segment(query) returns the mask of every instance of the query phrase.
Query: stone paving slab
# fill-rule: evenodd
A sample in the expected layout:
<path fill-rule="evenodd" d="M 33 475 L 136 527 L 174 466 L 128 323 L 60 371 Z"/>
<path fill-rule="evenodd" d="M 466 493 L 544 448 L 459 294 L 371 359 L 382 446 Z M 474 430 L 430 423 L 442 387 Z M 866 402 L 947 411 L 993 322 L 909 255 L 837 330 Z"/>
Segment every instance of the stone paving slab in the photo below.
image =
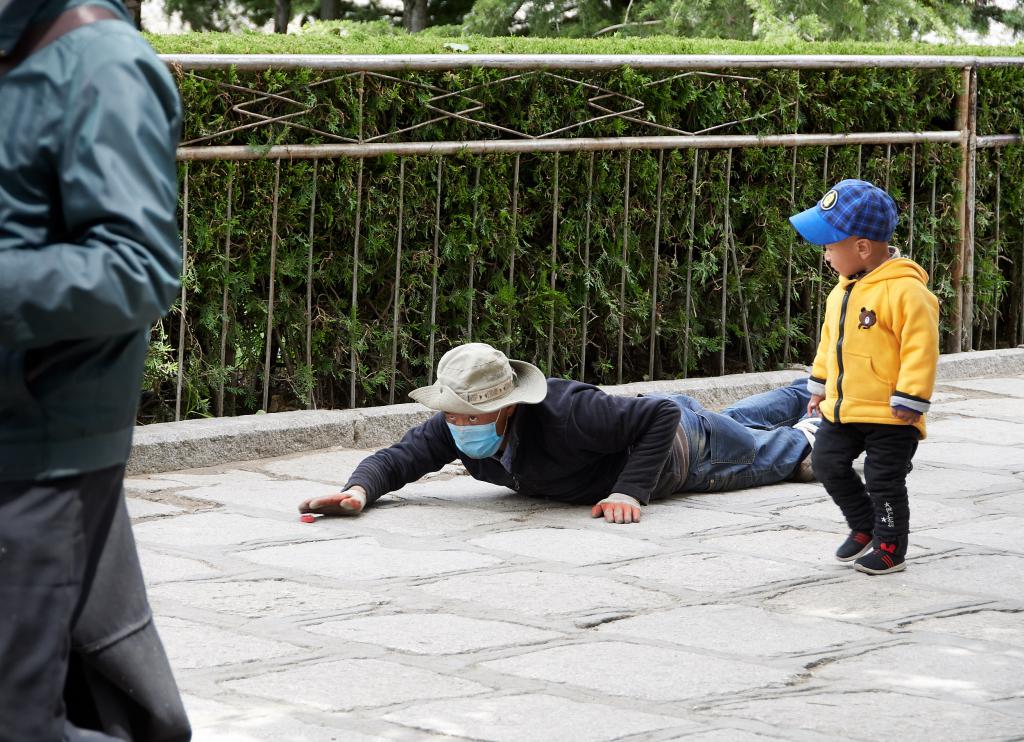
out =
<path fill-rule="evenodd" d="M 238 545 L 252 543 L 329 538 L 330 534 L 322 530 L 311 529 L 295 521 L 282 522 L 235 513 L 215 512 L 204 512 L 184 515 L 174 519 L 166 518 L 139 524 L 135 529 L 137 538 L 145 543 L 189 546 L 196 547 Z"/>
<path fill-rule="evenodd" d="M 334 578 L 362 581 L 400 577 L 424 577 L 496 565 L 502 562 L 496 557 L 464 551 L 452 550 L 411 552 L 403 549 L 382 547 L 377 539 L 369 537 L 355 537 L 350 539 L 276 546 L 242 552 L 238 555 L 246 560 L 265 565 Z"/>
<path fill-rule="evenodd" d="M 476 695 L 491 690 L 477 683 L 393 662 L 373 659 L 352 659 L 302 665 L 275 672 L 267 672 L 244 678 L 222 682 L 225 688 L 241 693 L 313 707 L 325 711 L 344 711 L 364 707 L 384 706 L 402 702 Z"/>
<path fill-rule="evenodd" d="M 483 663 L 483 667 L 499 672 L 560 684 L 566 684 L 614 696 L 630 697 L 638 696 L 648 701 L 667 702 L 698 699 L 782 685 L 794 679 L 796 669 L 786 669 L 675 649 L 614 641 L 596 641 L 526 653 L 513 657 Z"/>
<path fill-rule="evenodd" d="M 232 482 L 194 488 L 177 489 L 176 494 L 196 500 L 235 505 L 249 513 L 256 509 L 273 511 L 291 516 L 295 514 L 297 503 L 319 494 L 327 494 L 337 491 L 337 487 L 332 487 L 322 482 L 303 480 L 294 480 L 282 481 L 266 478 L 253 481 L 247 481 L 243 484 Z"/>
<path fill-rule="evenodd" d="M 286 655 L 303 653 L 302 648 L 282 642 L 269 640 L 195 622 L 163 616 L 157 622 L 158 630 L 165 641 L 172 666 L 186 670 L 278 658 Z"/>
<path fill-rule="evenodd" d="M 291 617 L 306 617 L 319 614 L 344 613 L 367 606 L 380 605 L 381 598 L 367 591 L 327 589 L 312 585 L 280 579 L 257 579 L 253 580 L 229 580 L 176 582 L 159 584 L 149 590 L 151 601 L 158 606 L 172 612 L 184 606 L 257 620 L 266 616 Z"/>
<path fill-rule="evenodd" d="M 739 702 L 714 707 L 713 712 L 731 717 L 735 715 L 764 722 L 778 728 L 816 732 L 824 739 L 848 741 L 898 739 L 910 742 L 934 742 L 938 740 L 1010 740 L 1019 738 L 1021 718 L 996 712 L 986 707 L 897 693 L 879 690 L 805 693 Z"/>
<path fill-rule="evenodd" d="M 659 551 L 657 546 L 606 532 L 595 532 L 591 530 L 562 528 L 552 528 L 544 529 L 530 528 L 487 535 L 470 541 L 473 545 L 499 552 L 508 552 L 539 560 L 581 565 L 613 562 L 647 556 Z"/>
<path fill-rule="evenodd" d="M 933 644 L 925 645 L 915 643 L 883 647 L 829 663 L 815 670 L 815 678 L 859 685 L 866 689 L 886 689 L 911 695 L 923 695 L 971 703 L 1024 696 L 1024 675 L 1020 671 L 1022 656 L 1018 651 L 980 651 L 956 644 L 946 646 Z"/>
<path fill-rule="evenodd" d="M 1002 378 L 975 379 L 943 382 L 943 386 L 947 386 L 961 389 L 981 391 L 1002 397 L 1015 397 L 1024 398 L 1024 380 L 1017 378 Z"/>
<path fill-rule="evenodd" d="M 1024 443 L 1024 427 L 1017 422 L 957 416 L 949 416 L 928 425 L 929 435 L 938 437 L 944 440 L 991 444 L 997 446 L 1017 446 Z"/>
<path fill-rule="evenodd" d="M 908 627 L 917 632 L 934 632 L 987 642 L 999 645 L 1011 645 L 1024 649 L 1024 623 L 1020 611 L 1008 610 L 978 610 L 973 612 L 944 616 L 923 618 L 910 623 Z"/>
<path fill-rule="evenodd" d="M 697 725 L 674 719 L 591 703 L 581 703 L 543 694 L 526 694 L 499 698 L 464 700 L 421 704 L 388 714 L 384 718 L 414 727 L 464 738 L 494 740 L 498 742 L 520 742 L 524 740 L 575 740 L 579 742 L 601 742 L 668 727 L 678 732 L 694 729 Z"/>
<path fill-rule="evenodd" d="M 986 399 L 974 399 L 958 402 L 954 402 L 944 406 L 944 410 L 952 414 L 967 415 L 990 420 L 1013 423 L 1019 422 L 1024 416 L 1024 399 L 1016 398 L 990 398 Z"/>
<path fill-rule="evenodd" d="M 820 567 L 804 563 L 778 561 L 767 558 L 709 551 L 689 553 L 641 560 L 614 569 L 615 573 L 637 577 L 646 582 L 659 582 L 687 590 L 716 594 L 748 590 L 768 587 L 780 582 L 805 581 L 826 576 Z"/>
<path fill-rule="evenodd" d="M 1024 516 L 1001 516 L 976 518 L 968 522 L 945 526 L 940 529 L 925 529 L 919 532 L 921 536 L 929 536 L 963 544 L 972 544 L 1009 551 L 1024 553 Z"/>
<path fill-rule="evenodd" d="M 953 465 L 959 468 L 987 470 L 994 473 L 1002 471 L 1015 473 L 1024 471 L 1024 450 L 1012 446 L 989 444 L 957 442 L 934 442 L 931 446 L 920 447 L 915 460 L 927 463 Z"/>
<path fill-rule="evenodd" d="M 975 548 L 960 550 L 932 559 L 922 560 L 921 564 L 925 569 L 910 571 L 900 579 L 910 586 L 919 586 L 984 599 L 1013 601 L 1021 598 L 1021 589 L 1024 584 L 1024 554 L 983 553 L 988 550 Z"/>
<path fill-rule="evenodd" d="M 371 448 L 358 446 L 354 433 L 347 447 L 289 453 L 273 458 L 130 478 L 126 490 L 155 614 L 200 742 L 430 740 L 765 742 L 769 740 L 1019 740 L 1024 732 L 1024 690 L 1019 669 L 1024 643 L 1024 427 L 1016 414 L 1024 373 L 1007 371 L 1008 354 L 998 354 L 994 378 L 944 379 L 909 481 L 912 533 L 908 571 L 883 577 L 864 576 L 831 557 L 845 531 L 840 515 L 819 484 L 785 484 L 735 492 L 680 496 L 646 507 L 642 522 L 622 527 L 589 517 L 589 509 L 550 504 L 473 480 L 454 465 L 386 497 L 360 517 L 297 522 L 297 501 L 337 488 Z"/>
<path fill-rule="evenodd" d="M 888 576 L 887 582 L 849 579 L 861 576 L 850 567 L 841 565 L 834 581 L 807 585 L 782 590 L 764 599 L 762 604 L 772 610 L 803 615 L 837 619 L 870 625 L 892 625 L 911 616 L 932 614 L 965 606 L 981 605 L 990 601 L 934 589 L 927 589 L 917 586 L 911 587 L 904 581 L 903 572 Z M 908 571 L 917 565 L 911 564 Z"/>
<path fill-rule="evenodd" d="M 140 560 L 143 572 L 149 585 L 167 582 L 185 581 L 186 586 L 198 578 L 217 576 L 223 574 L 221 570 L 202 561 L 154 551 L 145 544 L 140 544 L 139 552 Z"/>
<path fill-rule="evenodd" d="M 657 637 L 661 640 L 688 647 L 712 651 L 718 654 L 746 657 L 768 657 L 786 654 L 801 654 L 823 652 L 836 647 L 858 643 L 884 640 L 888 637 L 880 631 L 851 624 L 803 616 L 787 616 L 757 607 L 738 605 L 694 605 L 603 624 L 597 628 L 601 634 L 624 639 L 631 636 Z"/>
<path fill-rule="evenodd" d="M 458 601 L 466 605 L 481 604 L 487 607 L 517 613 L 521 616 L 578 616 L 585 619 L 594 616 L 619 615 L 666 606 L 673 601 L 672 596 L 655 590 L 639 587 L 608 578 L 583 574 L 569 574 L 534 571 L 513 571 L 513 572 L 473 574 L 450 577 L 418 586 L 416 590 L 446 601 Z"/>
<path fill-rule="evenodd" d="M 157 516 L 172 515 L 179 514 L 183 512 L 182 508 L 168 503 L 158 502 L 132 497 L 127 500 L 128 511 L 130 519 L 137 520 Z"/>
<path fill-rule="evenodd" d="M 537 644 L 560 638 L 562 634 L 503 621 L 486 621 L 442 613 L 406 613 L 397 615 L 375 616 L 320 623 L 306 626 L 307 631 L 335 638 L 341 642 L 347 639 L 387 647 L 394 650 L 419 654 L 457 654 L 501 647 Z"/>

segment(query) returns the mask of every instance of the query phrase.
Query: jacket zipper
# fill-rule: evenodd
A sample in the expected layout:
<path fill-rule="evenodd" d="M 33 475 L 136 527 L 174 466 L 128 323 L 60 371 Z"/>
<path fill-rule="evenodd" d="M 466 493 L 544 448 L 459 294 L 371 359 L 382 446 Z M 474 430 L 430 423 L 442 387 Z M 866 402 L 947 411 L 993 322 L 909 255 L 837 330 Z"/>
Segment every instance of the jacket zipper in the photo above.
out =
<path fill-rule="evenodd" d="M 838 365 L 837 388 L 837 399 L 834 410 L 834 424 L 840 424 L 840 407 L 843 400 L 842 384 L 844 372 L 844 367 L 842 353 L 842 348 L 845 332 L 845 321 L 849 299 L 853 288 L 856 282 L 851 282 L 845 289 L 846 292 L 843 299 L 839 323 L 839 332 L 836 347 L 837 361 Z"/>

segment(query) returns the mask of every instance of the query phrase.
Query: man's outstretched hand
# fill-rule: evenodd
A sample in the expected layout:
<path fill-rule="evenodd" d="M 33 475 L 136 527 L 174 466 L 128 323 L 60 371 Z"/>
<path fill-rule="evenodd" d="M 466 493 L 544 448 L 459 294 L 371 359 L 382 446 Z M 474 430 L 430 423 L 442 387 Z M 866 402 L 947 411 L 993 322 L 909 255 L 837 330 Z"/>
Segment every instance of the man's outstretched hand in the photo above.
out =
<path fill-rule="evenodd" d="M 299 513 L 312 513 L 324 515 L 351 516 L 359 515 L 365 507 L 367 498 L 366 493 L 361 486 L 354 486 L 342 492 L 309 499 L 299 504 Z"/>
<path fill-rule="evenodd" d="M 613 493 L 593 506 L 591 513 L 593 518 L 604 517 L 608 523 L 635 523 L 640 521 L 640 503 L 633 497 L 619 493 Z"/>

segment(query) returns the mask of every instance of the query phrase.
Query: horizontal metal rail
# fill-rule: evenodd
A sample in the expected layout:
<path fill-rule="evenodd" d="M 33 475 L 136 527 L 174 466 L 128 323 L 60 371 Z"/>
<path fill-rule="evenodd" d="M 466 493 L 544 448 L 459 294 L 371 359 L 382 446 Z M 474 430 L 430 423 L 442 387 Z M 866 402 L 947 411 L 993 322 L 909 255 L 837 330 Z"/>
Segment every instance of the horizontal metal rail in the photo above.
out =
<path fill-rule="evenodd" d="M 1007 135 L 997 135 L 979 136 L 976 140 L 976 148 L 998 148 L 1021 143 L 1024 139 L 1021 135 L 1011 134 Z"/>
<path fill-rule="evenodd" d="M 185 147 L 177 149 L 178 161 L 205 160 L 228 160 L 366 158 L 393 154 L 401 156 L 434 156 L 472 154 L 644 150 L 687 149 L 718 149 L 764 147 L 793 147 L 931 143 L 958 144 L 962 138 L 961 131 L 939 131 L 935 132 L 883 132 L 839 134 L 733 135 L 663 136 L 633 137 L 535 139 L 380 143 L 351 143 L 257 147 L 244 145 Z"/>
<path fill-rule="evenodd" d="M 605 55 L 563 54 L 407 54 L 385 55 L 201 54 L 161 54 L 165 62 L 187 71 L 232 68 L 252 71 L 270 69 L 282 70 L 305 68 L 320 70 L 380 72 L 410 70 L 434 70 L 443 71 L 475 67 L 508 70 L 611 70 L 620 68 L 674 70 L 769 69 L 943 68 L 1024 66 L 1024 56 L 854 55 L 678 55 L 627 54 Z"/>

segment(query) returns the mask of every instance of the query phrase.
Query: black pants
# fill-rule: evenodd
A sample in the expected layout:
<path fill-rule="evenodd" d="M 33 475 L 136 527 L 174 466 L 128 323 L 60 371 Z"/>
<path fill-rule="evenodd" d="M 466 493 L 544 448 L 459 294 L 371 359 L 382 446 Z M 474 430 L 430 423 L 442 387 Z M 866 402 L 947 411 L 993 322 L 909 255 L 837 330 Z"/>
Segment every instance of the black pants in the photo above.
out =
<path fill-rule="evenodd" d="M 822 419 L 812 452 L 814 474 L 841 510 L 850 529 L 873 533 L 876 542 L 896 543 L 900 557 L 905 554 L 909 529 L 909 508 L 905 477 L 918 445 L 919 433 L 913 426 L 863 423 L 842 423 L 837 425 Z M 862 452 L 866 452 L 864 471 L 866 487 L 851 465 Z"/>
<path fill-rule="evenodd" d="M 62 740 L 189 740 L 191 733 L 178 691 L 152 620 L 123 495 L 124 467 L 120 466 L 82 475 L 42 482 L 0 482 L 0 741 L 51 742 Z"/>

